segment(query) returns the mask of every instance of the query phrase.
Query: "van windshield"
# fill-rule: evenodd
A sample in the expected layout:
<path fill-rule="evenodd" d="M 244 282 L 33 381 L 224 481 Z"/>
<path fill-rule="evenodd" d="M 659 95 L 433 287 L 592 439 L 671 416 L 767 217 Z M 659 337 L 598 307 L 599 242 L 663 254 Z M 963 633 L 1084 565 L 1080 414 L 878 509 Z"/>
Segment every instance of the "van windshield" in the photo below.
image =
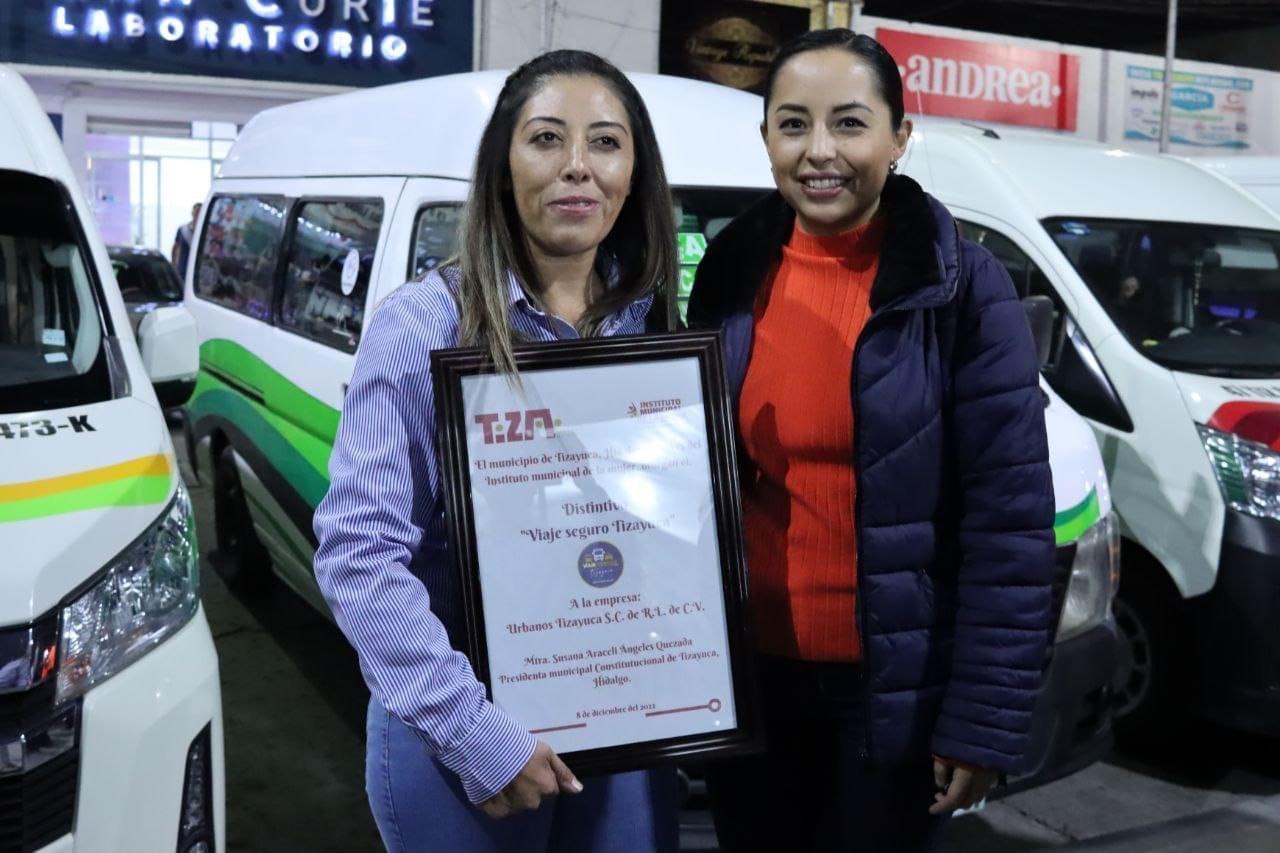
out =
<path fill-rule="evenodd" d="M 112 390 L 108 368 L 103 327 L 79 230 L 75 225 L 68 198 L 56 182 L 21 172 L 0 170 L 0 412 L 13 413 L 65 407 L 110 399 Z"/>
<path fill-rule="evenodd" d="M 1280 232 L 1201 224 L 1058 218 L 1044 221 L 1050 235 L 1132 345 L 1145 356 L 1170 369 L 1228 377 L 1267 377 L 1280 375 Z"/>

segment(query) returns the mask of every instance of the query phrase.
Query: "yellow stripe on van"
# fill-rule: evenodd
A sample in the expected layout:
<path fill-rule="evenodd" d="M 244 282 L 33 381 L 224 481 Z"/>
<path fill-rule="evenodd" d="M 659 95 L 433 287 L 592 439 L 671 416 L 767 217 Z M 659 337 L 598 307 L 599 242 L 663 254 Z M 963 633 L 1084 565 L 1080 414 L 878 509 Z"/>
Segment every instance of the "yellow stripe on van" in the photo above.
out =
<path fill-rule="evenodd" d="M 167 497 L 171 483 L 171 466 L 165 455 L 157 454 L 98 468 L 50 478 L 0 485 L 0 522 L 18 521 L 71 512 L 114 506 L 129 506 L 159 503 Z"/>

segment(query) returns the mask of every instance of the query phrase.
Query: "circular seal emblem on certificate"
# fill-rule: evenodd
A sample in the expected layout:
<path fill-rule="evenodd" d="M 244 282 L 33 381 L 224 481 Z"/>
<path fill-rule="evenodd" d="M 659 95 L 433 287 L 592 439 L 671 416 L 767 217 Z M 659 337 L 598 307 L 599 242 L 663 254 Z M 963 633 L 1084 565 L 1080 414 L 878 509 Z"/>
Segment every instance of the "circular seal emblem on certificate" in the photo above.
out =
<path fill-rule="evenodd" d="M 594 587 L 601 588 L 610 586 L 618 580 L 623 570 L 623 558 L 619 548 L 607 542 L 599 541 L 589 544 L 581 553 L 578 560 L 578 571 L 584 581 Z"/>

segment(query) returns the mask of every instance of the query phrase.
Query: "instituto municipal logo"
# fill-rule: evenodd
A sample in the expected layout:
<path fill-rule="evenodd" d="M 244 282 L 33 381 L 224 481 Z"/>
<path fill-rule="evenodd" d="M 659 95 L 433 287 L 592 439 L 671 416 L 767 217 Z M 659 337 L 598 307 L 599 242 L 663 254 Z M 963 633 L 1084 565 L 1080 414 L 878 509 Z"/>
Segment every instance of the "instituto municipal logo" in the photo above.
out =
<path fill-rule="evenodd" d="M 593 587 L 602 588 L 613 585 L 621 576 L 623 569 L 623 558 L 619 549 L 610 543 L 603 541 L 598 541 L 587 545 L 580 554 L 578 560 L 578 571 L 583 580 Z"/>
<path fill-rule="evenodd" d="M 629 404 L 627 408 L 627 416 L 636 417 L 670 411 L 675 411 L 683 408 L 683 401 L 677 397 L 670 399 L 644 401 Z"/>

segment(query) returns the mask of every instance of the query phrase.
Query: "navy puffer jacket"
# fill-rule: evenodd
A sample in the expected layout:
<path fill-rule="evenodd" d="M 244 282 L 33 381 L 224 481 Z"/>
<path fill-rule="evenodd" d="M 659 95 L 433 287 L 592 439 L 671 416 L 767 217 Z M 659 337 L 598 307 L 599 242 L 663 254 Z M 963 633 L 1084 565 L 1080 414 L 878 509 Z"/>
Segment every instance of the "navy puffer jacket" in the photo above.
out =
<path fill-rule="evenodd" d="M 870 295 L 871 315 L 856 345 L 853 368 L 859 624 L 868 694 L 869 756 L 877 764 L 927 760 L 930 753 L 1010 773 L 1020 768 L 1050 638 L 1054 503 L 1036 355 L 1025 314 L 1005 269 L 983 248 L 961 239 L 951 214 L 909 178 L 891 174 L 880 201 L 887 222 L 879 267 Z M 793 209 L 775 192 L 736 219 L 713 240 L 700 266 L 689 306 L 690 324 L 721 327 L 730 382 L 736 400 L 747 370 L 753 329 L 752 305 L 759 289 L 775 267 L 794 223 Z"/>

